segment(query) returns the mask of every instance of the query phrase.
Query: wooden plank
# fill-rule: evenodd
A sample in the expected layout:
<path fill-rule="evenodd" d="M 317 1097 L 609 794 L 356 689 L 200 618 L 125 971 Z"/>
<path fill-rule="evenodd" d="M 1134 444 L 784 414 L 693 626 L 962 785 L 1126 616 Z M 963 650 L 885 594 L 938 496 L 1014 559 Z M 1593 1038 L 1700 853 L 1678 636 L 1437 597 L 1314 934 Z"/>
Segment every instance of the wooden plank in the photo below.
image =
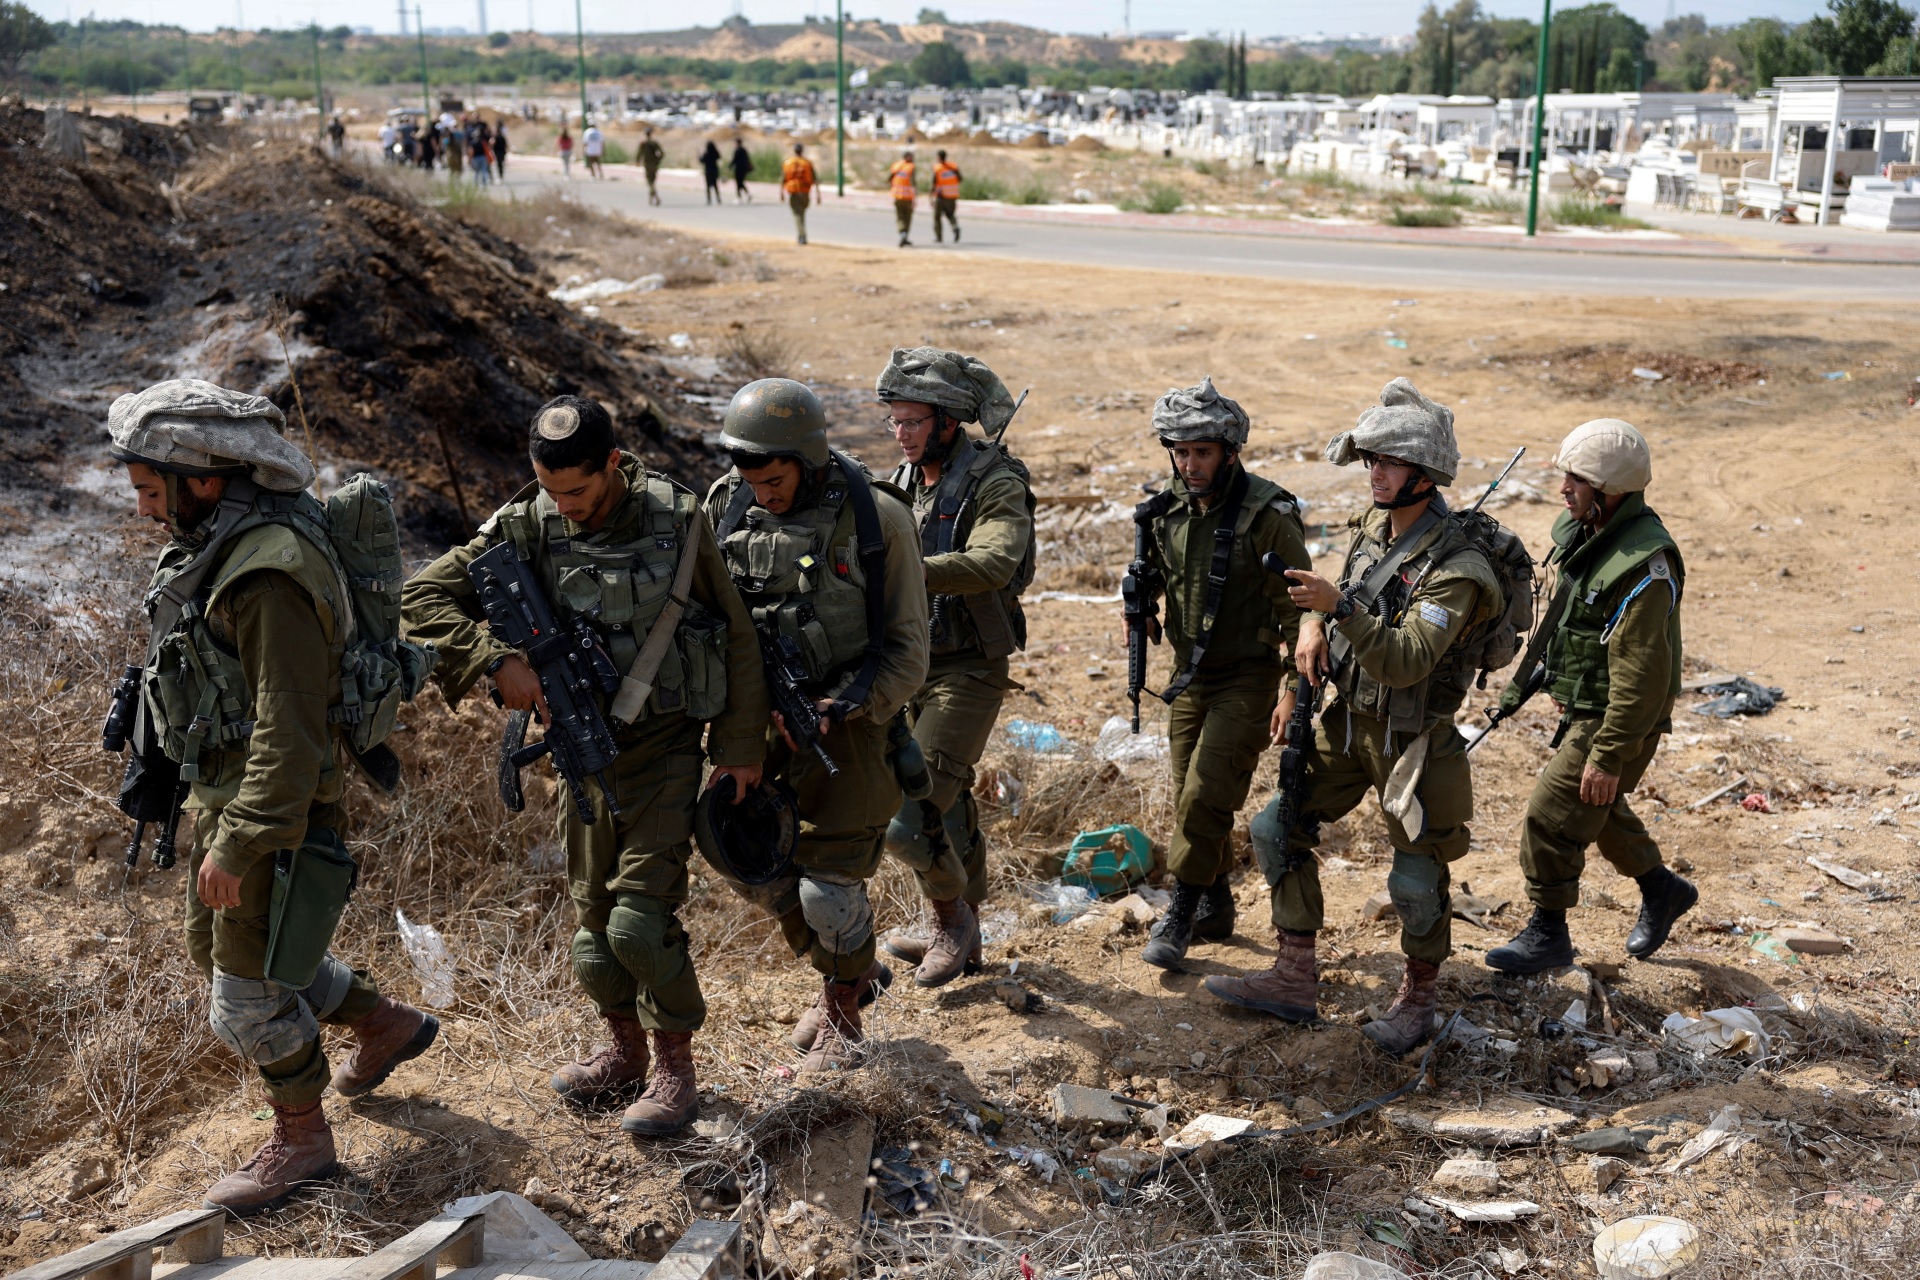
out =
<path fill-rule="evenodd" d="M 483 1255 L 484 1213 L 468 1216 L 440 1215 L 372 1254 L 350 1261 L 334 1273 L 335 1280 L 435 1280 L 437 1258 L 443 1252 L 454 1252 L 476 1260 Z"/>
<path fill-rule="evenodd" d="M 224 1234 L 227 1217 L 226 1213 L 217 1213 L 201 1225 L 178 1234 L 162 1255 L 164 1261 L 194 1264 L 213 1262 L 224 1254 Z"/>
<path fill-rule="evenodd" d="M 739 1275 L 741 1225 L 736 1221 L 696 1220 L 690 1224 L 680 1239 L 654 1267 L 648 1280 L 715 1280 L 719 1277 Z"/>
<path fill-rule="evenodd" d="M 634 1260 L 605 1259 L 580 1262 L 529 1261 L 525 1260 L 484 1262 L 441 1274 L 438 1280 L 646 1280 L 654 1265 Z M 207 1264 L 163 1266 L 156 1270 L 157 1280 L 334 1280 L 343 1262 L 337 1258 L 293 1258 L 232 1255 Z"/>
<path fill-rule="evenodd" d="M 225 1209 L 199 1208 L 182 1211 L 114 1233 L 70 1253 L 7 1275 L 3 1280 L 71 1280 L 120 1265 L 122 1280 L 146 1280 L 151 1268 L 151 1251 L 188 1234 L 203 1231 L 211 1221 L 224 1221 Z"/>

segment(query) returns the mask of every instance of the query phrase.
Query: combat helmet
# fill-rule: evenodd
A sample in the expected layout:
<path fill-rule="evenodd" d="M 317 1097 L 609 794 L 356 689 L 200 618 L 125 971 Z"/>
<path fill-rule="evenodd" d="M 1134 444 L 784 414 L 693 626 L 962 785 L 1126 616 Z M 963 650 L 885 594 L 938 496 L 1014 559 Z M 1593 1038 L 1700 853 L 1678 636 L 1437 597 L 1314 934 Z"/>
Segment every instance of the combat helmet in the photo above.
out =
<path fill-rule="evenodd" d="M 1237 451 L 1245 445 L 1249 437 L 1250 418 L 1237 402 L 1218 393 L 1208 375 L 1198 385 L 1184 389 L 1171 389 L 1156 401 L 1152 415 L 1153 430 L 1163 446 L 1190 442 L 1218 441 Z"/>
<path fill-rule="evenodd" d="M 694 836 L 705 859 L 729 879 L 754 887 L 769 884 L 791 869 L 798 838 L 797 796 L 780 780 L 765 779 L 736 804 L 737 780 L 728 775 L 704 790 L 695 811 Z"/>
<path fill-rule="evenodd" d="M 735 455 L 796 458 L 812 469 L 826 466 L 830 458 L 824 409 L 813 390 L 799 381 L 783 378 L 765 378 L 748 383 L 736 392 L 725 411 L 719 445 Z"/>
<path fill-rule="evenodd" d="M 1555 466 L 1584 480 L 1603 494 L 1613 496 L 1645 490 L 1652 481 L 1650 449 L 1643 435 L 1629 423 L 1615 418 L 1602 418 L 1589 421 L 1574 429 L 1563 441 L 1554 459 Z"/>
<path fill-rule="evenodd" d="M 1436 486 L 1452 485 L 1458 470 L 1460 457 L 1454 434 L 1452 410 L 1425 396 L 1406 378 L 1394 378 L 1381 392 L 1378 403 L 1361 413 L 1354 429 L 1338 434 L 1327 446 L 1324 458 L 1332 464 L 1345 467 L 1370 455 L 1397 458 L 1415 466 Z M 1413 498 L 1410 492 L 1402 495 L 1399 506 Z"/>

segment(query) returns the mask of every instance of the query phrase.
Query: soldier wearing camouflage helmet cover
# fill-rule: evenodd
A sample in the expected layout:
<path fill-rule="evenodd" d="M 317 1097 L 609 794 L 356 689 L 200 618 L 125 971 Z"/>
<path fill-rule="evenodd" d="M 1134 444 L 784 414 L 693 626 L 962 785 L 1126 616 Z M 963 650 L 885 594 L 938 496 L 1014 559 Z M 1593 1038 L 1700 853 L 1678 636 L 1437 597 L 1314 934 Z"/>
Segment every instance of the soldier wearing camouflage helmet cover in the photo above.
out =
<path fill-rule="evenodd" d="M 194 829 L 185 918 L 187 950 L 211 984 L 210 1020 L 219 1039 L 255 1066 L 273 1108 L 273 1133 L 247 1163 L 209 1189 L 207 1203 L 242 1216 L 267 1210 L 337 1168 L 334 1141 L 319 1099 L 329 1083 L 344 1097 L 365 1094 L 433 1043 L 439 1025 L 432 1017 L 383 995 L 369 978 L 326 953 L 292 985 L 270 942 L 277 927 L 322 943 L 344 899 L 290 885 L 276 905 L 275 881 L 297 852 L 351 866 L 346 851 L 343 668 L 354 626 L 347 583 L 330 543 L 327 510 L 305 491 L 314 476 L 309 460 L 281 435 L 282 414 L 269 400 L 184 378 L 116 399 L 108 421 L 113 456 L 125 464 L 140 514 L 164 525 L 172 540 L 161 555 L 146 602 L 154 625 L 144 673 L 141 716 L 189 783 Z M 319 1031 L 321 1023 L 348 1028 L 355 1050 L 331 1076 Z"/>
<path fill-rule="evenodd" d="M 931 620 L 929 677 L 908 703 L 907 715 L 932 777 L 932 793 L 924 799 L 907 798 L 887 829 L 887 851 L 912 869 L 935 918 L 930 935 L 891 935 L 882 945 L 888 953 L 916 964 L 916 984 L 935 988 L 981 966 L 978 909 L 987 894 L 986 845 L 972 791 L 975 770 L 1009 689 L 1009 655 L 1025 647 L 1027 625 L 1019 597 L 1034 574 L 1033 497 L 1028 470 L 999 442 L 1018 405 L 986 364 L 965 355 L 921 346 L 895 349 L 876 381 L 876 396 L 889 410 L 888 423 L 904 457 L 890 481 L 908 495 L 918 527 Z M 978 422 L 985 436 L 970 437 L 964 424 Z"/>
<path fill-rule="evenodd" d="M 549 1086 L 573 1105 L 592 1106 L 630 1099 L 619 1124 L 629 1134 L 663 1136 L 680 1132 L 695 1120 L 698 1098 L 692 1042 L 707 1012 L 678 908 L 688 898 L 690 845 L 704 762 L 712 762 L 708 786 L 730 778 L 740 799 L 758 784 L 765 754 L 766 691 L 751 623 L 695 495 L 619 448 L 608 410 L 593 400 L 562 395 L 536 412 L 527 439 L 534 481 L 484 522 L 472 540 L 441 555 L 404 586 L 403 613 L 410 636 L 434 642 L 442 657 L 436 674 L 450 704 L 487 676 L 505 709 L 547 713 L 542 687 L 527 659 L 491 634 L 468 566 L 508 540 L 541 580 L 561 626 L 584 616 L 616 668 L 649 689 L 628 720 L 615 717 L 618 699 L 604 706 L 618 753 L 609 773 L 618 816 L 597 786 L 590 789 L 594 818 L 584 822 L 573 803 L 559 802 L 557 824 L 576 921 L 570 955 L 576 979 L 607 1024 L 609 1040 L 584 1060 L 559 1067 Z M 636 672 L 659 626 L 673 628 L 651 675 Z"/>
<path fill-rule="evenodd" d="M 1283 846 L 1276 832 L 1277 799 L 1251 824 L 1255 848 L 1269 884 L 1279 951 L 1270 970 L 1242 979 L 1209 978 L 1206 988 L 1220 999 L 1295 1022 L 1312 1021 L 1318 1004 L 1315 938 L 1325 915 L 1314 852 L 1322 824 L 1345 816 L 1372 790 L 1378 794 L 1395 855 L 1386 887 L 1400 920 L 1405 966 L 1399 990 L 1387 1012 L 1363 1030 L 1388 1052 L 1402 1053 L 1427 1037 L 1437 1004 L 1437 966 L 1451 953 L 1448 865 L 1468 851 L 1471 786 L 1462 740 L 1451 726 L 1474 672 L 1466 647 L 1479 626 L 1498 620 L 1504 609 L 1502 589 L 1489 558 L 1449 513 L 1438 487 L 1452 483 L 1459 464 L 1451 411 L 1422 395 L 1406 379 L 1394 379 L 1355 427 L 1329 443 L 1326 459 L 1339 466 L 1362 461 L 1368 468 L 1373 509 L 1351 519 L 1352 540 L 1337 583 L 1310 572 L 1289 571 L 1291 599 L 1312 613 L 1303 624 L 1295 661 L 1314 684 L 1331 678 L 1337 696 L 1318 723 L 1301 817 Z"/>
<path fill-rule="evenodd" d="M 1619 873 L 1636 879 L 1642 893 L 1642 911 L 1626 942 L 1627 954 L 1644 959 L 1663 945 L 1674 923 L 1698 901 L 1695 887 L 1663 865 L 1658 845 L 1627 803 L 1668 731 L 1681 677 L 1681 601 L 1686 573 L 1677 545 L 1643 494 L 1652 479 L 1650 451 L 1641 432 L 1619 419 L 1597 419 L 1570 432 L 1556 456 L 1566 510 L 1555 523 L 1547 562 L 1558 576 L 1545 619 L 1544 688 L 1562 714 L 1553 742 L 1555 753 L 1537 778 L 1521 831 L 1520 860 L 1534 912 L 1528 925 L 1513 941 L 1486 954 L 1488 966 L 1511 973 L 1536 973 L 1574 963 L 1565 912 L 1577 904 L 1587 845 L 1594 844 Z M 1530 671 L 1522 670 L 1503 694 L 1500 705 L 1509 712 L 1522 702 Z"/>
<path fill-rule="evenodd" d="M 720 441 L 734 467 L 712 487 L 705 501 L 729 572 L 764 634 L 788 641 L 804 671 L 800 694 L 813 700 L 822 728 L 820 744 L 839 770 L 833 777 L 815 750 L 799 751 L 778 714 L 769 768 L 795 792 L 801 825 L 792 874 L 751 895 L 774 913 L 795 956 L 806 956 L 823 979 L 813 1021 L 818 1028 L 801 1069 L 812 1074 L 853 1065 L 863 1036 L 860 1008 L 891 975 L 878 963 L 866 883 L 878 868 L 888 821 L 900 810 L 903 794 L 887 732 L 894 718 L 925 682 L 928 668 L 928 603 L 917 530 L 905 499 L 891 485 L 874 481 L 860 463 L 828 447 L 824 410 L 810 388 L 796 381 L 771 377 L 741 387 L 727 408 Z"/>
<path fill-rule="evenodd" d="M 1309 567 L 1298 500 L 1282 487 L 1245 469 L 1239 456 L 1249 437 L 1250 419 L 1237 402 L 1220 395 L 1208 377 L 1195 387 L 1167 391 L 1154 405 L 1151 429 L 1168 452 L 1172 473 L 1168 486 L 1135 509 L 1145 533 L 1148 556 L 1166 590 L 1165 632 L 1173 654 L 1172 676 L 1159 696 L 1168 704 L 1175 823 L 1167 861 L 1175 880 L 1171 906 L 1155 923 L 1140 959 L 1157 967 L 1178 970 L 1193 939 L 1222 942 L 1234 930 L 1230 838 L 1236 814 L 1245 801 L 1289 670 L 1302 618 L 1282 579 L 1262 569 L 1262 557 L 1273 553 L 1295 568 Z M 1281 715 L 1291 714 L 1291 693 Z"/>

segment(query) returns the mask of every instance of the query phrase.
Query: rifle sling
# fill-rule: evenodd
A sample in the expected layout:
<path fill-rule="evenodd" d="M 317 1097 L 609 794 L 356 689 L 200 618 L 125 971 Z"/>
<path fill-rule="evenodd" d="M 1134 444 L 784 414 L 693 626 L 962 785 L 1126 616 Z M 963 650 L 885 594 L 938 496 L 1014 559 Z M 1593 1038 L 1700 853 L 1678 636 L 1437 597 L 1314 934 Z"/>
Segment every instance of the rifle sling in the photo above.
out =
<path fill-rule="evenodd" d="M 1416 543 L 1438 524 L 1448 512 L 1437 494 L 1420 518 L 1392 543 L 1383 557 L 1369 570 L 1351 596 L 1356 612 L 1369 612 L 1381 593 L 1411 555 Z M 1335 627 L 1329 639 L 1330 664 L 1336 669 L 1344 664 L 1351 653 L 1352 643 Z"/>
<path fill-rule="evenodd" d="M 1240 510 L 1250 486 L 1248 475 L 1244 468 L 1236 467 L 1234 480 L 1227 493 L 1214 534 L 1214 548 L 1209 567 L 1201 617 L 1185 669 L 1156 696 L 1169 705 L 1191 684 L 1204 660 L 1219 613 L 1224 603 Z"/>
<path fill-rule="evenodd" d="M 696 511 L 684 538 L 669 597 L 650 630 L 632 665 L 624 676 L 609 708 L 613 719 L 629 725 L 639 718 L 653 690 L 655 678 L 675 635 L 686 609 L 695 560 L 699 528 L 703 517 Z"/>

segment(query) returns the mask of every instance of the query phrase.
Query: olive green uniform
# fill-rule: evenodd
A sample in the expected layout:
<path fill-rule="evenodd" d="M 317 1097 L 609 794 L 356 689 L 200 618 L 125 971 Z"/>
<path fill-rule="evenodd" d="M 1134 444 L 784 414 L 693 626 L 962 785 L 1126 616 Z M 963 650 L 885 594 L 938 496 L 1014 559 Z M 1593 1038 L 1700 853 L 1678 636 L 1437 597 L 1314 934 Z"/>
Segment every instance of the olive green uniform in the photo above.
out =
<path fill-rule="evenodd" d="M 643 141 L 637 149 L 636 157 L 643 167 L 650 199 L 657 195 L 657 176 L 664 159 L 664 148 L 657 140 L 649 138 Z"/>
<path fill-rule="evenodd" d="M 1165 631 L 1177 673 L 1188 670 L 1205 613 L 1216 535 L 1225 516 L 1232 487 L 1245 477 L 1246 491 L 1239 506 L 1225 588 L 1204 654 L 1191 682 L 1169 705 L 1169 736 L 1172 773 L 1176 790 L 1168 866 L 1183 884 L 1209 886 L 1231 866 L 1230 838 L 1236 813 L 1246 801 L 1258 760 L 1271 741 L 1270 723 L 1298 634 L 1300 612 L 1287 596 L 1288 579 L 1267 572 L 1260 563 L 1266 553 L 1278 554 L 1291 568 L 1310 569 L 1297 501 L 1281 487 L 1234 465 L 1217 500 L 1203 508 L 1176 474 L 1163 501 L 1164 513 L 1152 521 L 1148 556 L 1166 584 Z"/>
<path fill-rule="evenodd" d="M 933 789 L 925 801 L 909 801 L 888 833 L 888 850 L 914 870 L 924 896 L 939 902 L 961 897 L 977 907 L 986 897 L 986 844 L 972 791 L 976 770 L 1008 691 L 1018 687 L 1009 677 L 1008 655 L 1025 647 L 1026 625 L 1018 596 L 1034 575 L 1034 499 L 1025 470 L 991 443 L 962 436 L 942 472 L 941 485 L 926 485 L 919 468 L 904 465 L 893 478 L 909 495 L 919 530 L 932 626 L 928 679 L 907 703 L 909 719 L 930 771 Z"/>
<path fill-rule="evenodd" d="M 1352 648 L 1333 681 L 1337 695 L 1321 716 L 1306 769 L 1306 802 L 1287 846 L 1288 870 L 1273 842 L 1274 804 L 1254 824 L 1255 845 L 1272 890 L 1273 923 L 1282 930 L 1315 933 L 1324 925 L 1324 905 L 1314 852 L 1322 825 L 1351 813 L 1370 789 L 1380 796 L 1395 856 L 1386 887 L 1402 923 L 1401 950 L 1412 959 L 1437 964 L 1451 954 L 1449 864 L 1468 852 L 1472 811 L 1471 780 L 1463 742 L 1451 725 L 1473 675 L 1461 654 L 1461 642 L 1473 628 L 1498 618 L 1504 608 L 1500 585 L 1485 554 L 1462 534 L 1454 520 L 1442 518 L 1417 539 L 1401 568 L 1370 610 L 1357 609 L 1343 622 L 1324 620 L 1330 643 L 1337 632 Z M 1341 579 L 1343 593 L 1357 585 L 1390 548 L 1390 512 L 1375 509 L 1352 518 L 1353 538 Z M 1388 805 L 1391 784 L 1409 783 L 1410 806 Z M 1422 751 L 1425 765 L 1396 778 L 1396 766 L 1417 762 Z"/>
<path fill-rule="evenodd" d="M 794 789 L 801 824 L 795 858 L 797 884 L 782 885 L 770 904 L 795 955 L 806 955 L 821 974 L 850 983 L 869 969 L 875 952 L 871 911 L 864 888 L 882 858 L 884 830 L 903 800 L 886 737 L 889 724 L 926 680 L 928 669 L 928 603 L 917 533 L 910 510 L 889 486 L 872 486 L 885 551 L 883 583 L 868 582 L 858 551 L 854 499 L 834 463 L 804 479 L 792 510 L 777 516 L 752 503 L 731 529 L 726 516 L 742 481 L 735 470 L 716 482 L 705 500 L 708 517 L 722 534 L 720 552 L 752 615 L 800 643 L 814 697 L 837 697 L 855 681 L 867 649 L 867 591 L 882 591 L 883 613 L 869 695 L 848 722 L 833 724 L 821 742 L 841 772 L 832 778 L 813 751 L 793 752 L 775 735 L 767 766 Z"/>
<path fill-rule="evenodd" d="M 675 1032 L 699 1030 L 706 1011 L 677 909 L 688 897 L 692 824 L 701 786 L 703 723 L 712 722 L 703 756 L 717 765 L 752 765 L 764 759 L 767 700 L 751 619 L 727 575 L 711 530 L 692 495 L 647 472 L 637 458 L 622 452 L 620 466 L 628 490 L 597 532 L 563 518 L 546 495 L 518 499 L 495 514 L 470 543 L 444 554 L 405 585 L 402 610 L 409 638 L 434 644 L 441 655 L 435 673 L 450 703 L 457 702 L 495 660 L 513 653 L 489 632 L 468 568 L 474 559 L 508 537 L 537 568 L 560 620 L 586 614 L 601 634 L 616 666 L 625 671 L 666 602 L 680 554 L 695 555 L 686 610 L 642 716 L 626 727 L 610 720 L 619 754 L 609 773 L 621 813 L 613 818 L 598 786 L 588 783 L 595 819 L 584 824 L 572 803 L 562 800 L 557 820 L 578 927 L 571 948 L 576 977 L 602 1013 L 632 1014 L 648 1029 Z"/>
<path fill-rule="evenodd" d="M 314 984 L 303 992 L 266 978 L 275 854 L 315 843 L 345 851 L 344 774 L 328 712 L 341 702 L 340 664 L 346 641 L 343 588 L 325 552 L 286 524 L 267 523 L 236 534 L 219 553 L 222 562 L 205 578 L 204 612 L 175 629 L 147 676 L 148 706 L 167 751 L 192 783 L 187 808 L 193 811 L 194 839 L 186 883 L 185 934 L 189 955 L 214 986 L 212 1025 L 225 1043 L 255 1063 L 268 1096 L 277 1103 L 302 1106 L 320 1097 L 330 1077 L 317 1023 L 347 1025 L 372 1012 L 380 993 L 368 977 L 328 958 Z M 239 906 L 215 910 L 199 900 L 195 881 L 207 858 L 241 880 Z M 222 684 L 204 738 L 187 741 L 203 698 Z M 157 585 L 186 563 L 192 552 L 176 544 L 163 554 L 155 580 Z M 313 504 L 307 496 L 263 495 L 261 504 Z"/>
<path fill-rule="evenodd" d="M 1681 679 L 1680 601 L 1684 590 L 1684 567 L 1674 542 L 1641 493 L 1633 493 L 1597 533 L 1565 514 L 1555 523 L 1549 561 L 1562 577 L 1552 598 L 1564 602 L 1546 650 L 1547 692 L 1563 710 L 1552 757 L 1537 779 L 1521 832 L 1520 858 L 1530 900 L 1538 907 L 1562 911 L 1577 906 L 1586 846 L 1592 842 L 1621 874 L 1636 879 L 1662 865 L 1659 847 L 1626 802 L 1656 754 L 1661 735 L 1671 731 L 1671 714 Z M 1610 805 L 1593 805 L 1580 799 L 1580 781 L 1587 765 L 1620 779 L 1616 797 Z M 1518 685 L 1503 694 L 1503 706 L 1517 705 Z"/>

